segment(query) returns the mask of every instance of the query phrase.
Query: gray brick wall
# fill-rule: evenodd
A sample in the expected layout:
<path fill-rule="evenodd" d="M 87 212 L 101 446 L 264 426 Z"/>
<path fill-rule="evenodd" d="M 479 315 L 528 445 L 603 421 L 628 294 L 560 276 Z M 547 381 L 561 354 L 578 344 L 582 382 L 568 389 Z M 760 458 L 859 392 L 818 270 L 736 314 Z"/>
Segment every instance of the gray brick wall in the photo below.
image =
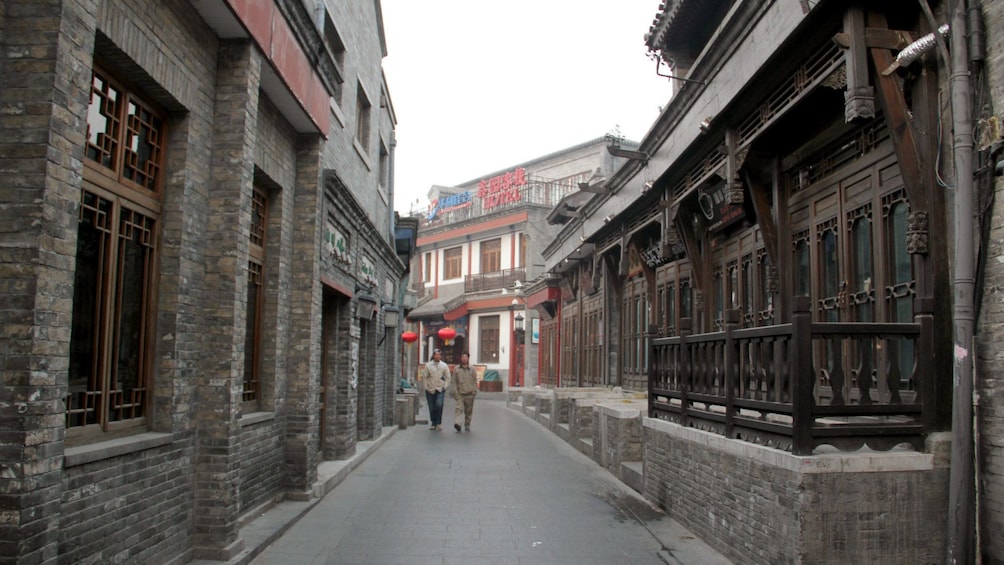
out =
<path fill-rule="evenodd" d="M 358 327 L 350 311 L 351 303 L 347 297 L 333 293 L 326 293 L 324 308 L 324 323 L 327 329 L 326 398 L 326 424 L 324 432 L 324 460 L 335 460 L 348 458 L 355 453 L 357 438 L 357 402 L 356 389 L 350 385 L 350 350 L 349 343 L 355 332 L 358 340 Z"/>
<path fill-rule="evenodd" d="M 191 533 L 189 517 L 193 509 L 191 494 L 190 450 L 182 448 L 183 444 L 175 444 L 124 456 L 67 468 L 62 481 L 63 492 L 60 507 L 59 551 L 58 563 L 146 563 L 165 562 L 176 556 L 186 554 Z"/>
<path fill-rule="evenodd" d="M 1004 338 L 1004 301 L 1000 292 L 1004 285 L 1004 267 L 999 260 L 1004 253 L 1004 181 L 998 177 L 992 188 L 995 194 L 987 252 L 988 259 L 983 276 L 983 300 L 977 328 L 978 352 L 976 376 L 980 401 L 977 413 L 980 435 L 980 528 L 983 558 L 987 562 L 1004 562 L 1004 471 L 999 463 L 1004 455 L 1001 440 L 1004 435 L 1004 349 L 1000 346 Z M 1004 23 L 1004 2 L 982 2 L 988 52 L 985 69 L 990 98 L 987 113 L 996 117 L 999 123 L 1004 122 Z M 978 137 L 976 141 L 980 144 L 992 139 Z"/>
<path fill-rule="evenodd" d="M 281 495 L 283 484 L 283 461 L 281 431 L 274 420 L 269 420 L 242 427 L 240 437 L 239 501 L 242 513 L 248 512 L 262 504 L 272 501 Z"/>
<path fill-rule="evenodd" d="M 0 292 L 4 321 L 0 336 L 0 368 L 3 376 L 0 392 L 0 486 L 0 556 L 18 556 L 22 563 L 51 561 L 57 554 L 57 538 L 62 522 L 58 510 L 62 487 L 61 476 L 69 330 L 65 322 L 71 317 L 76 238 L 76 215 L 85 138 L 84 127 L 89 96 L 89 77 L 75 70 L 89 67 L 96 23 L 96 6 L 89 2 L 36 2 L 28 0 L 4 1 L 2 8 L 6 16 L 18 16 L 18 22 L 5 19 L 0 52 L 0 166 Z"/>
<path fill-rule="evenodd" d="M 669 433 L 647 424 L 643 430 L 644 497 L 658 504 L 690 531 L 737 563 L 942 563 L 946 549 L 947 462 L 935 459 L 934 466 L 923 470 L 924 464 L 913 459 L 909 464 L 896 460 L 905 454 L 858 454 L 841 466 L 825 459 L 811 460 L 690 430 Z M 906 454 L 910 457 L 931 457 L 920 454 Z M 817 470 L 828 465 L 831 471 Z"/>

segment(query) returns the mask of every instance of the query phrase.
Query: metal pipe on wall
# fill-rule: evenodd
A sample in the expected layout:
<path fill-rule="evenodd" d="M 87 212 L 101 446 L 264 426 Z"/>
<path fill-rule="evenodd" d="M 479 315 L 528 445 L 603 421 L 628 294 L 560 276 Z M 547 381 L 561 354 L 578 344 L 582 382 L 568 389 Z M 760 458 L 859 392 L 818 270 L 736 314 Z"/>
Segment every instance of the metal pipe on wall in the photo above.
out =
<path fill-rule="evenodd" d="M 956 173 L 954 197 L 953 288 L 954 292 L 953 311 L 954 344 L 951 465 L 949 491 L 949 527 L 948 562 L 955 564 L 973 564 L 975 555 L 975 479 L 973 431 L 974 377 L 974 308 L 975 266 L 973 240 L 975 224 L 973 202 L 973 142 L 967 35 L 967 0 L 956 0 L 950 8 L 951 19 L 950 84 L 953 131 L 953 150 Z"/>

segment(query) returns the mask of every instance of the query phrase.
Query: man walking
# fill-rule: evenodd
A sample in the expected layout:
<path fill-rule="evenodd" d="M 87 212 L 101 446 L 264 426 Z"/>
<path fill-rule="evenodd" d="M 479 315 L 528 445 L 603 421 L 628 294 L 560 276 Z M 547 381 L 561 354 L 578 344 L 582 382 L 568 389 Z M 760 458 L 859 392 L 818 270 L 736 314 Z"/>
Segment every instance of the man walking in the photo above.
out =
<path fill-rule="evenodd" d="M 423 369 L 423 380 L 430 416 L 430 430 L 441 430 L 442 415 L 445 392 L 449 386 L 451 377 L 449 366 L 441 358 L 441 353 L 440 349 L 435 349 L 432 358 Z"/>
<path fill-rule="evenodd" d="M 453 394 L 456 401 L 454 427 L 457 432 L 461 432 L 461 422 L 463 418 L 465 430 L 470 430 L 474 402 L 477 391 L 477 378 L 476 373 L 469 365 L 469 357 L 468 353 L 462 353 L 460 363 L 453 373 Z"/>

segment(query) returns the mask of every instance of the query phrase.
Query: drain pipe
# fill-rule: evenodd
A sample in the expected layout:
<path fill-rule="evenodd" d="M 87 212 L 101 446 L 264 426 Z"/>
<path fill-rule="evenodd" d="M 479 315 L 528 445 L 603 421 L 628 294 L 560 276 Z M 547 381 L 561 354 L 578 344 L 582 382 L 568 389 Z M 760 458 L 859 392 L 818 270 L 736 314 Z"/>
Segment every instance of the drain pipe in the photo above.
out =
<path fill-rule="evenodd" d="M 974 364 L 974 330 L 975 324 L 974 307 L 975 267 L 973 242 L 974 232 L 974 190 L 973 141 L 967 36 L 967 0 L 956 0 L 951 7 L 950 89 L 953 127 L 953 148 L 956 178 L 954 199 L 953 302 L 954 354 L 951 461 L 949 491 L 949 524 L 948 563 L 968 565 L 975 561 L 975 452 L 973 440 Z"/>

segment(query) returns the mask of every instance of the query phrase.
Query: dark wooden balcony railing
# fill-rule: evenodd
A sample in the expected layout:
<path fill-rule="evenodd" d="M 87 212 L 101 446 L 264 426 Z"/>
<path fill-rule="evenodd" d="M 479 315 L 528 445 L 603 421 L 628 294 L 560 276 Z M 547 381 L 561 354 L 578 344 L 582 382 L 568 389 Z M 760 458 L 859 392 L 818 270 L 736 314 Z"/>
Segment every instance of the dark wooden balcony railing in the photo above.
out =
<path fill-rule="evenodd" d="M 512 269 L 469 275 L 465 277 L 465 292 L 469 293 L 493 290 L 499 290 L 503 288 L 513 288 L 517 281 L 526 282 L 526 269 L 523 267 L 512 268 Z"/>
<path fill-rule="evenodd" d="M 796 297 L 791 324 L 739 329 L 737 312 L 730 313 L 724 332 L 691 335 L 691 320 L 683 319 L 679 337 L 651 338 L 649 366 L 649 415 L 739 439 L 792 451 L 795 455 L 807 455 L 820 445 L 828 444 L 847 451 L 866 446 L 884 451 L 905 442 L 920 450 L 934 418 L 932 367 L 933 336 L 931 306 L 918 299 L 913 323 L 828 323 L 811 321 L 809 298 Z"/>

